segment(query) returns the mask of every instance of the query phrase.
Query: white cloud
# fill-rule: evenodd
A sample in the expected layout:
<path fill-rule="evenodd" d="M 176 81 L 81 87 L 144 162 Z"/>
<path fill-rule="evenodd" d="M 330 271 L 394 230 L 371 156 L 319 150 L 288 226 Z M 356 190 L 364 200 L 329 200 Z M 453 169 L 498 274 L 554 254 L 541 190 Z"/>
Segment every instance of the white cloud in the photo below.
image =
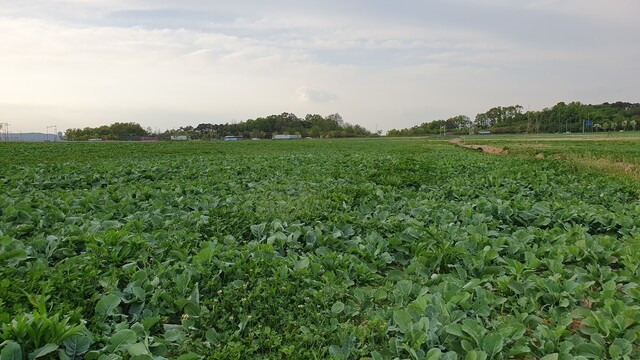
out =
<path fill-rule="evenodd" d="M 69 127 L 91 126 L 114 121 L 139 121 L 145 126 L 165 128 L 199 122 L 226 122 L 288 111 L 303 115 L 307 113 L 341 113 L 346 121 L 383 129 L 464 113 L 471 116 L 491 106 L 519 103 L 533 107 L 549 106 L 560 100 L 602 101 L 629 100 L 636 101 L 640 50 L 627 40 L 637 32 L 620 30 L 612 16 L 614 10 L 632 13 L 638 6 L 629 0 L 614 0 L 605 10 L 599 1 L 505 0 L 458 0 L 445 21 L 403 21 L 414 16 L 411 8 L 401 15 L 391 2 L 378 12 L 337 12 L 331 6 L 348 6 L 331 0 L 320 10 L 320 3 L 279 0 L 280 7 L 260 2 L 161 1 L 9 0 L 0 10 L 0 113 L 9 117 L 13 129 L 39 130 L 43 122 Z M 533 35 L 510 36 L 515 29 L 500 26 L 501 19 L 480 19 L 476 22 L 460 21 L 457 12 L 465 12 L 464 4 L 498 8 L 506 14 L 517 13 L 546 29 L 547 14 L 562 14 L 562 22 L 597 15 L 608 28 L 604 41 L 580 38 L 580 27 L 567 38 L 576 42 L 549 45 L 546 38 Z M 179 26 L 146 25 L 112 22 L 119 12 L 142 11 L 133 17 L 155 16 L 153 11 L 164 11 L 162 16 L 171 16 L 174 9 L 221 16 L 211 20 L 192 20 L 188 12 Z M 432 1 L 416 7 L 416 13 L 435 3 L 450 6 L 450 1 Z M 639 27 L 624 20 L 624 30 L 631 26 Z M 384 10 L 397 16 L 391 19 Z"/>
<path fill-rule="evenodd" d="M 455 2 L 473 5 L 479 5 L 511 9 L 529 10 L 550 13 L 562 14 L 571 18 L 576 17 L 581 17 L 593 20 L 607 21 L 607 25 L 618 26 L 622 24 L 628 24 L 637 21 L 637 15 L 640 11 L 640 3 L 636 0 L 609 0 L 605 1 L 601 0 L 454 0 Z"/>
<path fill-rule="evenodd" d="M 296 90 L 296 95 L 298 100 L 302 102 L 309 103 L 321 103 L 334 101 L 340 99 L 336 94 L 330 93 L 307 87 L 301 87 Z"/>

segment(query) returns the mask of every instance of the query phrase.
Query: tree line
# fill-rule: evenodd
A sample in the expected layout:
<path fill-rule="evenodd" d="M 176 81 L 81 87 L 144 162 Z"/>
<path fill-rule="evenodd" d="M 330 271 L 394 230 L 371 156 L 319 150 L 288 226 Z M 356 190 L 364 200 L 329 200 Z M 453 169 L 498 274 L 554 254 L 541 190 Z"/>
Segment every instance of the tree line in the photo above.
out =
<path fill-rule="evenodd" d="M 429 121 L 406 129 L 393 129 L 388 132 L 388 136 L 419 136 L 441 134 L 467 134 L 472 132 L 487 131 L 494 133 L 543 133 L 592 132 L 626 130 L 640 130 L 640 103 L 619 102 L 596 105 L 582 104 L 578 102 L 565 103 L 561 102 L 550 108 L 546 108 L 539 111 L 526 111 L 519 105 L 494 107 L 482 113 L 477 114 L 473 120 L 465 115 L 459 115 L 443 120 Z M 239 122 L 222 124 L 202 123 L 196 126 L 186 126 L 154 134 L 150 128 L 145 129 L 137 123 L 123 123 L 119 122 L 94 128 L 69 129 L 64 133 L 67 140 L 87 140 L 92 139 L 115 140 L 139 140 L 145 137 L 151 137 L 163 140 L 175 136 L 187 136 L 192 139 L 212 140 L 230 136 L 240 136 L 247 138 L 269 139 L 278 134 L 286 134 L 317 138 L 361 137 L 380 135 L 372 132 L 361 126 L 349 124 L 337 113 L 326 116 L 315 114 L 307 114 L 303 119 L 291 113 L 283 113 Z"/>
<path fill-rule="evenodd" d="M 418 136 L 438 134 L 467 134 L 471 132 L 488 131 L 492 133 L 543 133 L 590 132 L 626 130 L 640 130 L 640 104 L 625 102 L 605 103 L 597 105 L 582 104 L 578 102 L 565 103 L 560 102 L 554 106 L 538 111 L 525 111 L 523 107 L 519 105 L 494 107 L 483 113 L 478 113 L 473 121 L 467 115 L 460 115 L 444 120 L 437 120 L 423 123 L 410 128 L 400 129 L 393 129 L 388 132 L 388 136 Z"/>
<path fill-rule="evenodd" d="M 65 137 L 67 140 L 84 141 L 92 139 L 111 140 L 119 140 L 123 141 L 138 140 L 142 137 L 150 135 L 150 129 L 145 129 L 137 123 L 130 122 L 126 123 L 117 122 L 110 125 L 104 125 L 96 128 L 86 127 L 82 129 L 76 129 L 74 128 L 65 130 Z"/>
<path fill-rule="evenodd" d="M 223 138 L 227 136 L 240 136 L 248 138 L 270 139 L 276 134 L 299 135 L 303 137 L 324 138 L 361 137 L 374 135 L 364 127 L 347 123 L 338 113 L 325 116 L 315 114 L 308 114 L 303 118 L 299 118 L 294 114 L 286 112 L 278 115 L 271 115 L 234 123 L 217 124 L 207 123 L 202 123 L 196 126 L 184 126 L 177 129 L 168 130 L 161 133 L 154 133 L 149 129 L 145 129 L 137 123 L 116 123 L 95 128 L 71 129 L 66 130 L 65 135 L 67 140 L 84 141 L 91 139 L 116 140 L 139 140 L 145 137 L 151 137 L 167 141 L 172 136 L 186 136 L 192 139 L 210 140 Z"/>

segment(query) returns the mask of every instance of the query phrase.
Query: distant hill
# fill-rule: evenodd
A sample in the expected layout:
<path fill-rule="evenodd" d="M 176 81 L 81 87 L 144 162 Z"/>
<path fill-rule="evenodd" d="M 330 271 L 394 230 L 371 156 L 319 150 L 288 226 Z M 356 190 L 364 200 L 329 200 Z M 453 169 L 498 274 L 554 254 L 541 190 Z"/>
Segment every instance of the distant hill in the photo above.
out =
<path fill-rule="evenodd" d="M 58 135 L 41 133 L 9 133 L 6 140 L 4 134 L 0 134 L 0 142 L 9 141 L 41 142 L 50 141 L 61 141 L 61 139 Z"/>

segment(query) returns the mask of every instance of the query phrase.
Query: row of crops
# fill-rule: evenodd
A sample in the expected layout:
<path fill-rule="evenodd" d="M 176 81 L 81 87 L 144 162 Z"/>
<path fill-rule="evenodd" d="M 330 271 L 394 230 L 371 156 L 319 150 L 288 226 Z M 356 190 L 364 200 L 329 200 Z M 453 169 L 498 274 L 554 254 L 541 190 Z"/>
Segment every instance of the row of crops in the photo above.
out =
<path fill-rule="evenodd" d="M 248 358 L 347 359 L 637 359 L 640 355 L 640 291 L 639 285 L 640 201 L 632 185 L 619 178 L 585 172 L 556 160 L 484 155 L 439 142 L 420 140 L 373 140 L 309 141 L 286 143 L 265 142 L 164 144 L 107 143 L 103 144 L 7 144 L 0 147 L 0 179 L 0 359 L 244 359 Z"/>

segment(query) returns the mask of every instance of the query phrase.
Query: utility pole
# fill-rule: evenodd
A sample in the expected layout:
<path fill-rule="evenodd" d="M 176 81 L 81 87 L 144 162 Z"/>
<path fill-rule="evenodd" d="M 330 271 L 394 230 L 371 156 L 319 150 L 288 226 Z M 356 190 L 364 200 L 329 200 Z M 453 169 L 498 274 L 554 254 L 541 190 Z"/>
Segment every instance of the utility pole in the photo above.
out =
<path fill-rule="evenodd" d="M 46 136 L 46 141 L 49 141 L 49 129 L 53 129 L 53 140 L 54 142 L 57 135 L 57 127 L 56 125 L 46 126 L 47 131 Z"/>
<path fill-rule="evenodd" d="M 6 123 L 0 123 L 0 129 L 2 129 L 3 139 L 5 142 L 9 141 L 9 125 L 11 124 L 4 122 Z"/>

